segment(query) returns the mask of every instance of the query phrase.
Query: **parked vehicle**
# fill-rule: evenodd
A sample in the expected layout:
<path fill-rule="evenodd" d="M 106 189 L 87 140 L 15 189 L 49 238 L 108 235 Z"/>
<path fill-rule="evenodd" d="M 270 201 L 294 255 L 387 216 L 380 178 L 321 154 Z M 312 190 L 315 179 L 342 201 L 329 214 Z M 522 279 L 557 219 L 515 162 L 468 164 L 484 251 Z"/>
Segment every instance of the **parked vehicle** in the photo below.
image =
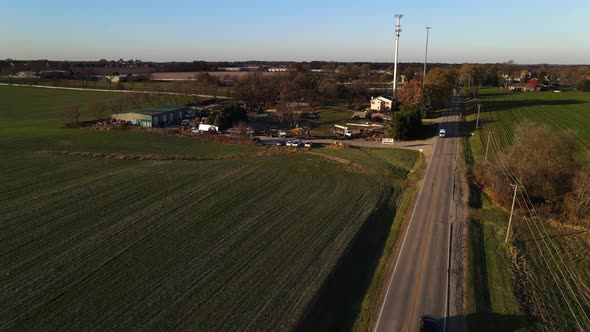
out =
<path fill-rule="evenodd" d="M 198 129 L 199 132 L 220 132 L 219 127 L 217 126 L 206 124 L 199 124 Z"/>
<path fill-rule="evenodd" d="M 297 140 L 296 140 L 292 142 L 292 146 L 295 147 L 301 147 L 302 145 L 301 141 Z"/>
<path fill-rule="evenodd" d="M 425 315 L 420 318 L 420 331 L 423 332 L 435 332 L 439 331 L 441 327 L 440 325 L 440 321 L 436 317 L 429 315 Z"/>
<path fill-rule="evenodd" d="M 278 131 L 278 136 L 281 137 L 285 137 L 287 136 L 287 132 L 283 130 L 279 130 L 281 131 Z"/>
<path fill-rule="evenodd" d="M 279 142 L 276 142 L 276 146 L 285 146 L 285 142 L 281 141 L 277 141 Z"/>
<path fill-rule="evenodd" d="M 287 147 L 289 147 L 293 146 L 293 142 L 291 141 L 287 141 L 286 144 Z"/>
<path fill-rule="evenodd" d="M 189 126 L 190 124 L 190 120 L 186 119 L 185 119 L 181 121 L 180 125 L 183 126 Z"/>
<path fill-rule="evenodd" d="M 197 127 L 192 127 L 191 130 L 192 133 L 199 133 L 199 128 Z"/>
<path fill-rule="evenodd" d="M 348 127 L 339 125 L 334 125 L 335 129 L 335 134 L 341 136 L 343 136 L 347 138 L 351 138 L 353 137 L 353 133 L 352 130 L 348 129 Z"/>
<path fill-rule="evenodd" d="M 304 143 L 304 147 L 307 148 L 311 148 L 313 143 L 311 141 L 307 141 Z"/>

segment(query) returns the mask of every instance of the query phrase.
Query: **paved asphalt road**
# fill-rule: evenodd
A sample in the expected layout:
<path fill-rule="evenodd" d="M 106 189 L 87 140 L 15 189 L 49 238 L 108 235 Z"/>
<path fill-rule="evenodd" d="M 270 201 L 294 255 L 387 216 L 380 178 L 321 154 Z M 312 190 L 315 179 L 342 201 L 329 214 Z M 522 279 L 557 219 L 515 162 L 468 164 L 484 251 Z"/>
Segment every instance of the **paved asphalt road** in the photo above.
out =
<path fill-rule="evenodd" d="M 446 137 L 437 140 L 410 220 L 405 232 L 401 238 L 402 242 L 399 254 L 395 261 L 391 278 L 385 287 L 387 293 L 378 313 L 378 319 L 375 326 L 375 331 L 418 331 L 420 327 L 420 318 L 424 315 L 431 315 L 441 319 L 441 325 L 446 325 L 449 300 L 449 284 L 448 275 L 451 225 L 456 217 L 456 205 L 454 201 L 455 170 L 459 135 L 458 122 L 458 96 L 449 103 L 439 128 L 446 128 Z M 446 330 L 446 326 L 441 326 L 441 331 Z"/>

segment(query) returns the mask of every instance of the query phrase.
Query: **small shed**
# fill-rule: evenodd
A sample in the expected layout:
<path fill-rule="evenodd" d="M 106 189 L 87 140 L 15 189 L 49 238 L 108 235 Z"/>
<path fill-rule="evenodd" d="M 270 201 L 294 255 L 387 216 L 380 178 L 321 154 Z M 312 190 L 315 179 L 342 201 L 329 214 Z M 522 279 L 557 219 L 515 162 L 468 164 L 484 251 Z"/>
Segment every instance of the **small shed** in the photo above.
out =
<path fill-rule="evenodd" d="M 351 117 L 353 119 L 367 119 L 371 118 L 372 113 L 368 111 L 355 111 Z"/>

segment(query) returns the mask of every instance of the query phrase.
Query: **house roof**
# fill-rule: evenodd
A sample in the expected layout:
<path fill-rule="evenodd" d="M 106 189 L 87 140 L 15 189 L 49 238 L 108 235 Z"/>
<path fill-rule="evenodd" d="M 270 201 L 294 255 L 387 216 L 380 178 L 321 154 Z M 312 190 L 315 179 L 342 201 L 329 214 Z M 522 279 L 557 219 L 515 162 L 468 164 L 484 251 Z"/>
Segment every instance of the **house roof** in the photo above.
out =
<path fill-rule="evenodd" d="M 145 115 L 155 115 L 163 113 L 165 113 L 173 111 L 182 110 L 186 108 L 185 106 L 178 106 L 162 105 L 164 106 L 160 106 L 149 108 L 133 110 L 126 112 L 127 113 L 135 113 Z"/>
<path fill-rule="evenodd" d="M 386 101 L 391 102 L 395 99 L 391 96 L 380 96 L 378 97 L 374 98 L 380 100 L 382 101 Z"/>

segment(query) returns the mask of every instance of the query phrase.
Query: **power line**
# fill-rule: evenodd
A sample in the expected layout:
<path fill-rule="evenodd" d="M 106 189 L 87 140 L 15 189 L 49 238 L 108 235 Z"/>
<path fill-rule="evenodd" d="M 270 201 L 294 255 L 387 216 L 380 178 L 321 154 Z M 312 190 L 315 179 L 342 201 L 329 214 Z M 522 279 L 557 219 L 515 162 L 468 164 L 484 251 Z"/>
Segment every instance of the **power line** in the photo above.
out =
<path fill-rule="evenodd" d="M 539 223 L 541 223 L 549 241 L 555 251 L 555 253 L 560 259 L 568 274 L 576 286 L 580 296 L 582 296 L 587 306 L 588 302 L 580 285 L 576 281 L 575 273 L 574 273 L 569 269 L 561 256 L 554 242 L 549 235 L 536 210 L 525 187 L 520 184 L 520 185 L 527 196 L 526 199 L 522 193 L 520 193 L 523 200 L 524 200 L 527 207 L 530 205 L 532 209 L 530 213 L 533 218 L 536 216 Z M 506 178 L 512 182 L 521 183 L 509 167 L 507 162 L 498 151 L 500 150 L 499 144 L 494 138 L 492 151 L 494 151 L 498 165 Z M 540 235 L 540 237 L 547 248 L 552 258 L 559 270 L 567 286 L 574 296 L 574 298 L 581 310 L 586 320 L 590 322 L 584 308 L 580 303 L 575 292 L 573 290 L 562 271 L 559 264 L 553 255 L 553 252 L 544 239 L 543 235 L 542 235 L 537 222 L 534 222 L 535 226 Z M 508 236 L 508 230 L 507 232 L 507 238 Z M 510 228 L 510 221 L 509 226 Z"/>
<path fill-rule="evenodd" d="M 544 242 L 545 237 L 552 246 L 556 254 L 559 258 L 562 264 L 565 268 L 570 278 L 576 286 L 580 296 L 582 297 L 586 304 L 586 305 L 590 307 L 589 303 L 585 296 L 583 291 L 580 286 L 576 281 L 577 275 L 574 277 L 575 273 L 572 273 L 565 262 L 560 254 L 558 249 L 553 240 L 549 234 L 546 228 L 534 206 L 528 194 L 525 189 L 526 199 L 521 191 L 520 195 L 524 198 L 526 204 L 530 203 L 531 209 L 534 214 L 533 219 L 536 217 L 538 221 L 535 224 L 540 234 L 541 232 L 538 225 L 540 223 L 546 235 L 544 238 L 542 234 L 541 235 Z M 583 307 L 578 300 L 576 294 L 568 283 L 568 286 L 573 294 L 585 317 L 586 321 L 590 322 L 590 319 L 586 313 Z M 555 264 L 559 266 L 558 262 Z M 548 248 L 551 250 L 547 244 Z M 560 271 L 562 274 L 564 273 Z"/>
<path fill-rule="evenodd" d="M 590 306 L 580 285 L 576 282 L 576 278 L 567 265 L 563 260 L 554 242 L 550 236 L 546 228 L 534 206 L 526 188 L 520 184 L 520 185 L 527 197 L 525 198 L 521 191 L 520 193 L 527 207 L 530 205 L 532 213 L 531 212 L 531 217 L 536 217 L 543 227 L 547 238 L 551 244 L 556 254 L 559 258 L 579 292 L 586 304 Z M 508 162 L 498 153 L 499 149 L 499 143 L 494 140 L 493 149 L 495 152 L 497 162 L 505 176 L 512 182 L 520 183 L 516 175 L 512 171 L 508 165 Z M 572 289 L 564 275 L 563 277 L 568 286 L 574 295 L 574 296 L 586 318 L 586 320 L 590 322 L 586 313 L 576 297 L 576 293 Z M 551 248 L 546 243 L 538 227 L 538 223 L 534 223 L 541 236 L 540 237 L 552 255 Z M 562 275 L 561 269 L 558 263 L 553 256 L 552 256 Z"/>
<path fill-rule="evenodd" d="M 582 327 L 578 320 L 576 315 L 572 309 L 569 302 L 562 289 L 544 254 L 537 240 L 529 223 L 525 217 L 525 223 L 529 229 L 529 231 L 537 247 L 542 258 L 558 288 L 560 293 L 565 301 L 568 308 L 580 330 L 582 330 Z M 523 210 L 519 200 L 518 203 L 521 210 Z"/>

